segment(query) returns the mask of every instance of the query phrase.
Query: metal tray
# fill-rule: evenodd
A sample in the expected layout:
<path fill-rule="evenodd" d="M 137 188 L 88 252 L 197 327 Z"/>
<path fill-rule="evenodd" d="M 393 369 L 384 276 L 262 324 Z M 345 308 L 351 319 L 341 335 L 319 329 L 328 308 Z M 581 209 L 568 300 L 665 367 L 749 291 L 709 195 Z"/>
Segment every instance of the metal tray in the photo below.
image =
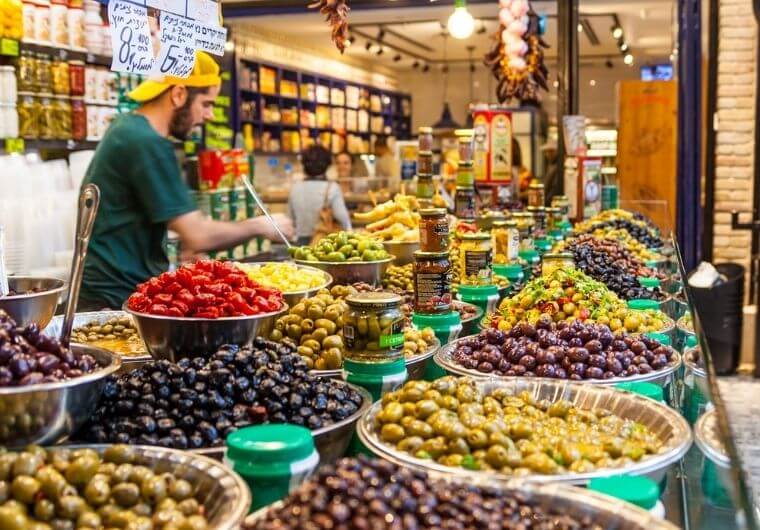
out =
<path fill-rule="evenodd" d="M 673 373 L 682 365 L 681 355 L 674 351 L 672 362 L 667 367 L 661 370 L 647 374 L 641 374 L 629 377 L 617 377 L 609 379 L 586 379 L 581 382 L 585 384 L 609 386 L 621 383 L 640 382 L 649 382 L 663 387 L 671 381 Z M 434 361 L 449 374 L 460 376 L 468 376 L 480 379 L 507 380 L 519 380 L 527 378 L 517 376 L 503 376 L 484 373 L 474 369 L 468 369 L 458 364 L 451 356 L 462 338 L 443 347 L 434 357 Z M 548 378 L 530 378 L 541 380 L 556 380 Z"/>
<path fill-rule="evenodd" d="M 689 425 L 682 416 L 665 405 L 639 395 L 611 387 L 546 380 L 527 380 L 505 381 L 474 379 L 482 392 L 487 395 L 497 388 L 509 389 L 514 394 L 527 390 L 536 400 L 547 399 L 553 402 L 564 398 L 580 409 L 601 408 L 623 418 L 637 421 L 649 428 L 663 443 L 659 454 L 650 456 L 630 465 L 620 468 L 608 468 L 585 473 L 571 473 L 552 475 L 530 475 L 519 479 L 531 482 L 561 482 L 582 485 L 595 478 L 621 474 L 644 475 L 659 483 L 665 475 L 668 467 L 682 458 L 691 446 L 692 434 Z M 367 448 L 376 455 L 403 466 L 457 476 L 464 480 L 471 481 L 486 476 L 497 482 L 507 482 L 515 478 L 493 472 L 482 472 L 446 466 L 427 460 L 419 459 L 397 450 L 381 441 L 374 430 L 374 419 L 382 407 L 382 402 L 376 402 L 358 424 L 358 435 Z"/>
<path fill-rule="evenodd" d="M 372 398 L 368 391 L 361 387 L 347 383 L 346 384 L 361 394 L 363 398 L 362 406 L 352 415 L 337 423 L 312 431 L 316 448 L 320 456 L 320 465 L 332 464 L 345 455 L 355 431 L 355 425 L 369 410 L 373 403 Z M 225 446 L 190 450 L 190 453 L 201 455 L 219 461 L 223 460 L 225 452 Z"/>
<path fill-rule="evenodd" d="M 535 502 L 540 506 L 578 519 L 589 517 L 592 522 L 607 530 L 678 530 L 673 524 L 627 502 L 588 490 L 561 484 L 527 484 L 517 481 L 505 484 L 489 484 L 488 481 L 478 480 L 475 484 L 488 487 L 494 487 L 505 493 L 517 493 L 528 502 Z M 253 525 L 270 510 L 281 507 L 283 503 L 280 501 L 251 514 L 246 520 L 246 525 Z M 441 477 L 431 472 L 430 479 L 452 480 L 452 477 Z M 283 530 L 297 530 L 284 527 Z"/>
<path fill-rule="evenodd" d="M 405 359 L 408 380 L 418 380 L 423 378 L 425 371 L 426 365 L 429 359 L 438 352 L 441 346 L 440 341 L 436 338 L 434 343 L 429 349 L 422 353 Z M 342 369 L 335 369 L 333 370 L 310 370 L 310 374 L 320 377 L 324 377 L 336 379 L 342 378 Z"/>
<path fill-rule="evenodd" d="M 98 311 L 94 312 L 88 312 L 76 313 L 74 318 L 73 327 L 77 328 L 94 321 L 102 324 L 113 318 L 122 318 L 127 317 L 131 319 L 134 325 L 134 320 L 131 315 L 123 311 Z M 121 354 L 117 352 L 112 352 L 122 360 L 121 367 L 117 374 L 127 373 L 141 366 L 152 359 L 151 355 L 147 352 L 147 346 L 145 355 L 130 356 Z M 42 332 L 46 335 L 58 339 L 63 323 L 63 315 L 59 315 L 54 317 L 50 323 Z"/>
<path fill-rule="evenodd" d="M 184 451 L 153 446 L 136 445 L 131 447 L 137 452 L 140 463 L 154 471 L 161 472 L 170 472 L 194 485 L 195 496 L 204 507 L 204 514 L 208 521 L 210 530 L 238 530 L 240 524 L 249 512 L 251 503 L 251 493 L 245 481 L 225 465 L 203 456 Z M 48 450 L 87 448 L 102 454 L 110 445 L 106 444 L 78 444 L 74 445 L 53 447 Z"/>

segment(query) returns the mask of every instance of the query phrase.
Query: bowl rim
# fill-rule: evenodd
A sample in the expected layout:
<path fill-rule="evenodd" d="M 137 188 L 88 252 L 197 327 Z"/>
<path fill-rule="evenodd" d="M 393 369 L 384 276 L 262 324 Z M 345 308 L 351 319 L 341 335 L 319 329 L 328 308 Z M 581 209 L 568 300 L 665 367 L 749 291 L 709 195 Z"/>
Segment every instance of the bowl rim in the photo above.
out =
<path fill-rule="evenodd" d="M 425 361 L 434 357 L 443 347 L 439 339 L 436 336 L 433 343 L 423 352 L 404 359 L 406 367 Z M 338 369 L 328 369 L 322 370 L 312 369 L 307 372 L 318 377 L 328 378 L 340 376 L 343 369 L 342 367 Z"/>
<path fill-rule="evenodd" d="M 368 265 L 384 264 L 395 260 L 397 257 L 393 255 L 389 255 L 387 259 L 372 261 L 346 261 L 338 262 L 316 261 L 311 261 L 296 259 L 292 260 L 297 264 L 312 266 L 318 268 L 325 265 L 332 266 L 345 266 Z"/>
<path fill-rule="evenodd" d="M 452 302 L 452 306 L 454 302 L 461 305 L 464 306 L 476 307 L 476 311 L 475 315 L 466 319 L 462 319 L 461 322 L 463 324 L 467 323 L 468 324 L 474 321 L 478 321 L 483 318 L 484 318 L 485 314 L 485 310 L 481 307 L 475 304 L 470 303 L 459 300 L 456 300 Z"/>
<path fill-rule="evenodd" d="M 154 315 L 147 313 L 143 313 L 132 310 L 128 307 L 128 301 L 124 301 L 121 310 L 139 319 L 145 319 L 162 320 L 172 322 L 201 322 L 205 323 L 224 322 L 230 322 L 252 320 L 257 320 L 276 316 L 288 310 L 290 306 L 283 300 L 281 308 L 273 312 L 265 313 L 261 313 L 254 315 L 245 315 L 233 317 L 220 317 L 215 319 L 211 319 L 192 317 L 175 317 L 160 315 Z"/>
<path fill-rule="evenodd" d="M 297 295 L 301 295 L 327 288 L 334 282 L 333 276 L 323 269 L 306 265 L 302 265 L 291 260 L 283 261 L 282 262 L 270 261 L 247 263 L 236 262 L 244 271 L 248 268 L 268 265 L 280 263 L 292 264 L 301 269 L 306 269 L 319 272 L 325 276 L 325 282 L 317 286 L 302 290 L 296 291 L 281 291 L 284 296 Z M 265 287 L 276 288 L 274 287 L 261 284 Z"/>
<path fill-rule="evenodd" d="M 66 287 L 65 281 L 58 278 L 46 277 L 24 276 L 9 276 L 8 278 L 9 282 L 13 280 L 40 280 L 54 282 L 57 286 L 43 291 L 32 293 L 24 294 L 8 295 L 0 298 L 0 302 L 12 300 L 19 300 L 39 297 L 62 292 Z"/>
<path fill-rule="evenodd" d="M 109 364 L 79 377 L 56 382 L 44 383 L 33 385 L 0 387 L 0 396 L 7 396 L 33 392 L 48 392 L 85 384 L 91 383 L 114 374 L 121 368 L 122 364 L 121 357 L 111 351 L 101 348 L 84 344 L 72 343 L 70 349 L 75 347 L 92 350 L 95 350 L 104 355 L 110 360 Z"/>
<path fill-rule="evenodd" d="M 411 241 L 389 240 L 383 240 L 382 242 L 385 246 L 385 244 L 394 245 L 415 245 L 420 246 L 420 241 Z"/>
<path fill-rule="evenodd" d="M 722 441 L 718 440 L 714 440 L 710 433 L 713 429 L 714 425 L 717 421 L 717 414 L 716 409 L 712 408 L 701 415 L 694 426 L 694 444 L 702 451 L 704 455 L 716 465 L 722 468 L 731 468 L 731 457 L 725 452 L 725 448 L 721 447 Z M 716 445 L 716 441 L 721 445 Z"/>

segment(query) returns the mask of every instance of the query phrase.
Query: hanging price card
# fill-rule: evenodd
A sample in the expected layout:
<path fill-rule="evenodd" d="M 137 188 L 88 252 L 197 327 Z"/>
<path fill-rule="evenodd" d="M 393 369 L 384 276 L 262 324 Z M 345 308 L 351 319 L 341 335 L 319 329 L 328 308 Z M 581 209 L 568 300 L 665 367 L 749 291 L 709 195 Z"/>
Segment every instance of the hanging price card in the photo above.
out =
<path fill-rule="evenodd" d="M 192 71 L 195 60 L 194 33 L 194 21 L 168 12 L 162 12 L 160 19 L 160 50 L 151 74 L 155 76 L 171 75 L 177 77 L 187 77 Z"/>
<path fill-rule="evenodd" d="M 112 70 L 129 73 L 146 74 L 150 73 L 154 62 L 146 8 L 123 0 L 111 0 L 108 4 L 108 13 L 113 49 Z"/>

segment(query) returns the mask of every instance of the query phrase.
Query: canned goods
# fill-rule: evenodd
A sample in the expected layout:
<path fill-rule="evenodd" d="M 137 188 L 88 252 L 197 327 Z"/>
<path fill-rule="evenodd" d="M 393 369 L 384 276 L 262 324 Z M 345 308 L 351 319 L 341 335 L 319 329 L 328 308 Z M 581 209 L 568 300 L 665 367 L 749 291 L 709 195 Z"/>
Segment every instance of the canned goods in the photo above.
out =
<path fill-rule="evenodd" d="M 68 19 L 68 9 L 65 0 L 52 0 L 50 6 L 50 39 L 51 45 L 58 47 L 58 46 L 67 47 L 69 44 Z"/>
<path fill-rule="evenodd" d="M 22 40 L 28 42 L 33 42 L 35 39 L 35 21 L 36 3 L 29 0 L 23 1 L 22 10 L 23 32 Z"/>
<path fill-rule="evenodd" d="M 73 7 L 73 6 L 68 9 L 67 17 L 68 33 L 68 44 L 70 48 L 78 50 L 85 50 L 85 44 L 84 10 L 80 7 Z"/>
<path fill-rule="evenodd" d="M 69 84 L 70 94 L 73 96 L 84 96 L 86 92 L 85 87 L 85 66 L 83 61 L 71 61 L 69 64 Z"/>
<path fill-rule="evenodd" d="M 87 136 L 87 111 L 83 99 L 80 97 L 71 97 L 71 137 L 73 140 L 80 141 L 84 140 Z"/>
<path fill-rule="evenodd" d="M 452 273 L 449 252 L 430 252 L 418 251 L 413 254 L 415 259 L 414 270 L 414 280 L 415 312 L 422 314 L 443 314 L 448 313 L 452 310 L 451 281 Z"/>
<path fill-rule="evenodd" d="M 85 69 L 84 75 L 85 87 L 85 99 L 87 103 L 98 102 L 98 90 L 97 86 L 98 78 L 98 70 L 96 67 L 88 65 Z"/>
<path fill-rule="evenodd" d="M 34 40 L 40 44 L 50 44 L 51 35 L 50 34 L 50 0 L 38 0 L 35 6 L 34 19 Z"/>

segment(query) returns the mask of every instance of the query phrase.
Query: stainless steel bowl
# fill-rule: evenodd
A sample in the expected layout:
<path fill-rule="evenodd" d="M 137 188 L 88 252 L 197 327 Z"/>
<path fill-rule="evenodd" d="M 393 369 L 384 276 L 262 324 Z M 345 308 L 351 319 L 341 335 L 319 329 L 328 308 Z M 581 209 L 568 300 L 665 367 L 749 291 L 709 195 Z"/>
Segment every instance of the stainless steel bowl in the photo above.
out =
<path fill-rule="evenodd" d="M 24 292 L 34 289 L 42 289 L 42 291 L 28 294 L 21 294 L 10 296 L 0 297 L 0 310 L 6 311 L 20 327 L 36 322 L 41 329 L 47 326 L 55 313 L 61 294 L 66 286 L 61 279 L 12 276 L 8 278 L 9 289 L 18 292 Z"/>
<path fill-rule="evenodd" d="M 355 283 L 363 282 L 375 286 L 381 285 L 383 274 L 391 262 L 395 260 L 395 256 L 391 256 L 384 260 L 365 262 L 326 262 L 295 260 L 296 264 L 310 266 L 324 271 L 331 275 L 334 284 L 339 285 L 349 285 Z"/>
<path fill-rule="evenodd" d="M 128 317 L 134 321 L 133 317 L 124 311 L 100 311 L 96 312 L 85 312 L 75 314 L 73 325 L 74 329 L 80 327 L 92 322 L 96 322 L 101 325 L 113 318 L 119 319 L 124 317 Z M 123 355 L 117 352 L 111 352 L 121 359 L 121 367 L 118 373 L 127 373 L 141 366 L 152 359 L 151 355 L 146 351 L 145 355 L 135 355 L 133 356 Z M 48 326 L 42 331 L 45 335 L 57 339 L 60 335 L 61 330 L 63 323 L 63 315 L 58 315 L 53 318 Z"/>
<path fill-rule="evenodd" d="M 476 312 L 474 316 L 461 321 L 462 329 L 460 336 L 465 337 L 471 335 L 477 334 L 480 330 L 479 324 L 484 315 L 484 310 L 479 306 L 459 301 L 456 301 L 456 304 L 464 306 L 470 306 L 476 308 Z"/>
<path fill-rule="evenodd" d="M 505 494 L 516 494 L 527 502 L 534 503 L 539 506 L 577 519 L 589 518 L 601 528 L 619 530 L 678 530 L 676 526 L 630 503 L 591 491 L 562 484 L 528 484 L 517 481 L 507 484 L 492 484 L 478 480 L 475 485 L 497 488 Z M 284 504 L 280 501 L 251 514 L 246 519 L 246 523 L 252 525 L 265 516 L 270 510 L 279 508 Z M 442 477 L 431 473 L 430 478 L 457 482 L 451 477 Z"/>
<path fill-rule="evenodd" d="M 682 360 L 680 354 L 674 352 L 671 362 L 666 368 L 647 374 L 640 374 L 629 377 L 617 377 L 609 379 L 592 379 L 582 380 L 583 384 L 607 386 L 612 386 L 620 383 L 647 382 L 663 387 L 671 381 L 673 374 L 681 365 Z M 434 357 L 435 363 L 442 367 L 449 375 L 468 376 L 480 379 L 507 380 L 520 380 L 525 378 L 518 376 L 505 376 L 483 373 L 475 369 L 468 369 L 458 364 L 453 358 L 453 353 L 462 338 L 443 347 Z M 549 378 L 530 378 L 532 379 L 557 381 Z"/>
<path fill-rule="evenodd" d="M 302 265 L 298 264 L 296 268 L 300 269 L 321 272 L 324 276 L 325 280 L 319 286 L 300 291 L 283 292 L 283 297 L 288 306 L 292 307 L 302 300 L 313 296 L 320 290 L 328 287 L 333 283 L 333 279 L 331 275 L 325 271 L 314 267 Z M 246 267 L 265 266 L 280 262 L 263 262 L 249 263 L 245 264 Z"/>
<path fill-rule="evenodd" d="M 107 376 L 115 374 L 122 364 L 119 357 L 105 350 L 85 345 L 73 344 L 72 349 L 75 353 L 92 355 L 103 368 L 74 379 L 53 383 L 48 383 L 23 387 L 0 387 L 0 446 L 13 447 L 22 447 L 30 444 L 51 445 L 64 440 L 79 429 L 95 410 Z"/>
<path fill-rule="evenodd" d="M 507 389 L 516 394 L 523 391 L 529 392 L 536 400 L 547 399 L 553 402 L 563 398 L 581 409 L 601 408 L 625 419 L 637 421 L 649 428 L 663 443 L 659 454 L 646 457 L 638 462 L 619 468 L 606 468 L 584 473 L 571 473 L 552 475 L 529 475 L 520 479 L 531 482 L 563 482 L 573 484 L 584 484 L 594 478 L 620 474 L 645 475 L 660 483 L 670 465 L 683 458 L 692 443 L 691 429 L 685 419 L 674 410 L 665 405 L 633 393 L 610 387 L 546 380 L 474 380 L 485 396 L 497 389 Z M 472 481 L 486 477 L 496 482 L 508 482 L 512 477 L 493 472 L 476 471 L 446 466 L 431 461 L 416 458 L 382 442 L 374 429 L 375 418 L 382 408 L 382 402 L 376 402 L 358 424 L 358 437 L 372 453 L 400 465 L 451 475 L 463 480 Z"/>
<path fill-rule="evenodd" d="M 288 310 L 287 303 L 278 311 L 258 315 L 234 317 L 225 317 L 217 319 L 180 318 L 139 313 L 130 310 L 125 303 L 122 309 L 133 317 L 139 333 L 149 352 L 154 358 L 165 359 L 175 362 L 186 357 L 208 357 L 217 351 L 220 346 L 227 344 L 234 344 L 240 346 L 249 346 L 258 334 L 267 336 L 276 318 Z"/>
<path fill-rule="evenodd" d="M 711 395 L 708 380 L 704 366 L 697 361 L 701 353 L 700 347 L 696 346 L 685 351 L 683 355 L 684 371 L 684 384 L 688 386 L 696 385 L 699 390 L 705 398 L 709 399 Z"/>
<path fill-rule="evenodd" d="M 441 346 L 440 341 L 436 338 L 434 343 L 424 352 L 405 359 L 408 380 L 419 380 L 423 378 L 428 360 L 436 354 Z M 316 376 L 337 379 L 342 377 L 342 369 L 335 369 L 333 370 L 311 370 L 310 373 Z"/>
<path fill-rule="evenodd" d="M 341 421 L 313 431 L 312 432 L 316 448 L 320 456 L 320 465 L 332 464 L 345 455 L 354 434 L 356 424 L 369 410 L 373 403 L 372 398 L 368 391 L 361 387 L 347 383 L 345 383 L 361 394 L 363 398 L 362 406 L 355 413 Z M 225 451 L 224 447 L 207 448 L 191 450 L 190 452 L 212 458 L 219 461 L 223 460 Z"/>
<path fill-rule="evenodd" d="M 700 416 L 694 427 L 694 439 L 695 443 L 705 456 L 718 466 L 722 468 L 730 469 L 731 462 L 723 441 L 718 424 L 717 410 L 711 409 Z"/>
<path fill-rule="evenodd" d="M 208 528 L 216 530 L 237 530 L 249 512 L 251 504 L 251 493 L 245 481 L 229 467 L 204 456 L 185 451 L 154 446 L 135 445 L 130 447 L 137 453 L 136 462 L 158 473 L 172 473 L 177 477 L 188 481 L 193 486 L 194 496 L 204 508 L 203 513 L 209 523 Z M 72 449 L 85 448 L 92 449 L 101 454 L 111 445 L 103 444 L 77 445 L 63 446 L 50 449 Z"/>
<path fill-rule="evenodd" d="M 394 264 L 400 266 L 415 262 L 414 256 L 414 252 L 420 250 L 420 242 L 388 241 L 384 241 L 383 244 L 387 252 L 391 255 L 395 256 Z"/>

